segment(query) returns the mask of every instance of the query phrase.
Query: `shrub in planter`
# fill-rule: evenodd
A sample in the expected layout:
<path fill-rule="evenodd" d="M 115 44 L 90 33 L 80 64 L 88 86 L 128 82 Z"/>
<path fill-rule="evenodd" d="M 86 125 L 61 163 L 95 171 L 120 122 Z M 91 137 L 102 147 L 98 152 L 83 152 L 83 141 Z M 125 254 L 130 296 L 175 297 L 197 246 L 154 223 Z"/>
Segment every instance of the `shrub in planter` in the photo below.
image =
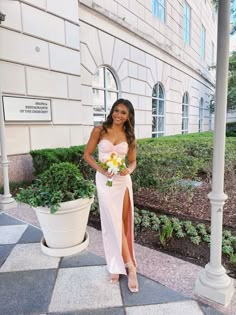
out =
<path fill-rule="evenodd" d="M 61 162 L 63 163 L 54 164 L 47 170 L 45 171 L 36 178 L 33 184 L 26 188 L 21 188 L 19 192 L 16 197 L 16 200 L 20 202 L 26 203 L 33 207 L 46 207 L 50 208 L 50 213 L 55 213 L 60 206 L 59 204 L 63 202 L 74 200 L 81 198 L 92 198 L 95 192 L 95 186 L 93 182 L 89 180 L 85 180 L 82 176 L 77 166 L 71 163 L 67 162 Z"/>
<path fill-rule="evenodd" d="M 51 165 L 50 168 L 37 177 L 33 184 L 26 188 L 22 188 L 16 197 L 17 201 L 26 203 L 33 207 L 35 211 L 44 236 L 41 242 L 41 249 L 46 254 L 59 257 L 77 254 L 88 246 L 89 240 L 88 234 L 86 230 L 90 208 L 94 199 L 95 187 L 94 182 L 84 179 L 76 165 L 68 162 L 64 162 Z"/>

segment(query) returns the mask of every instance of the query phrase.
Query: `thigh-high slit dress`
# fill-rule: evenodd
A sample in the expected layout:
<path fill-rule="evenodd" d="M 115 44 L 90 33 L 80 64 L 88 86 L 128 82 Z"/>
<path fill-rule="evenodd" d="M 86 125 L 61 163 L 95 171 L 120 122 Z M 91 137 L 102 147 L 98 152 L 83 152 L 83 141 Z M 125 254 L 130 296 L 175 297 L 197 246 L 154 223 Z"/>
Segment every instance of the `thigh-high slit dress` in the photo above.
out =
<path fill-rule="evenodd" d="M 126 274 L 126 272 L 122 255 L 122 228 L 124 223 L 127 242 L 132 260 L 136 266 L 136 263 L 133 246 L 134 240 L 133 226 L 134 224 L 134 213 L 133 196 L 132 183 L 130 175 L 121 176 L 119 175 L 113 175 L 112 187 L 106 186 L 107 177 L 97 171 L 96 176 L 96 185 L 97 189 L 100 212 L 103 242 L 104 249 L 108 270 L 111 274 Z M 99 161 L 106 160 L 110 155 L 113 152 L 123 158 L 125 157 L 128 151 L 128 145 L 125 141 L 114 146 L 108 139 L 102 139 L 98 145 Z M 123 223 L 123 207 L 124 197 L 127 190 L 128 190 L 130 207 L 128 211 L 127 221 Z"/>

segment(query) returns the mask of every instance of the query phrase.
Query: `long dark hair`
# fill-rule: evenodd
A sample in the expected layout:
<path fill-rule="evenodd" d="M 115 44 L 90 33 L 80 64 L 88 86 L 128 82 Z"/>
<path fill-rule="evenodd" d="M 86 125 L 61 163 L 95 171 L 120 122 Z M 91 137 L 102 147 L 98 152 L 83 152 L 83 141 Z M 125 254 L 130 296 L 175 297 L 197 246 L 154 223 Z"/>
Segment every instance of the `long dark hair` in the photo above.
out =
<path fill-rule="evenodd" d="M 126 135 L 127 141 L 129 145 L 129 146 L 134 145 L 135 145 L 135 136 L 134 132 L 135 120 L 135 116 L 134 109 L 132 104 L 129 100 L 125 99 L 119 99 L 114 102 L 114 103 L 106 120 L 106 121 L 103 122 L 102 127 L 104 132 L 107 133 L 107 129 L 111 127 L 113 123 L 113 120 L 112 115 L 117 105 L 121 104 L 125 105 L 128 110 L 129 114 L 129 116 L 127 120 L 124 124 L 124 131 Z"/>

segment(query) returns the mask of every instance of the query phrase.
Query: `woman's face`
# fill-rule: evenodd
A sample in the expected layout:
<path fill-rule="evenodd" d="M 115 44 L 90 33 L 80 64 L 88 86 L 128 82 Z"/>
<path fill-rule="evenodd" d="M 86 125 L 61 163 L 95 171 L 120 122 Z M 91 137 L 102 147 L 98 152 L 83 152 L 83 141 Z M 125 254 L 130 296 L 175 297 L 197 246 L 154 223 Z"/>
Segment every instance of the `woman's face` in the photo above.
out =
<path fill-rule="evenodd" d="M 114 109 L 113 113 L 112 114 L 113 123 L 118 125 L 122 125 L 126 122 L 129 117 L 129 112 L 127 107 L 123 104 L 118 104 Z"/>

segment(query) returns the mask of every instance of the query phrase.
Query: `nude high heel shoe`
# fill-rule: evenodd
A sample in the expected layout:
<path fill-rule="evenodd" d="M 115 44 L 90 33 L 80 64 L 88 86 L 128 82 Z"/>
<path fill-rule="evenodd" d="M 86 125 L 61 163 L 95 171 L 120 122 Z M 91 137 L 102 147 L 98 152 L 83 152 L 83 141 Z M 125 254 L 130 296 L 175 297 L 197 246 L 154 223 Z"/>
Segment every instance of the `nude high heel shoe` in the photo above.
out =
<path fill-rule="evenodd" d="M 119 274 L 110 274 L 110 283 L 111 283 L 115 284 L 119 282 Z"/>
<path fill-rule="evenodd" d="M 138 284 L 136 268 L 133 262 L 131 261 L 125 264 L 125 265 L 128 270 L 128 286 L 129 290 L 133 293 L 137 293 L 139 290 L 139 288 Z"/>

